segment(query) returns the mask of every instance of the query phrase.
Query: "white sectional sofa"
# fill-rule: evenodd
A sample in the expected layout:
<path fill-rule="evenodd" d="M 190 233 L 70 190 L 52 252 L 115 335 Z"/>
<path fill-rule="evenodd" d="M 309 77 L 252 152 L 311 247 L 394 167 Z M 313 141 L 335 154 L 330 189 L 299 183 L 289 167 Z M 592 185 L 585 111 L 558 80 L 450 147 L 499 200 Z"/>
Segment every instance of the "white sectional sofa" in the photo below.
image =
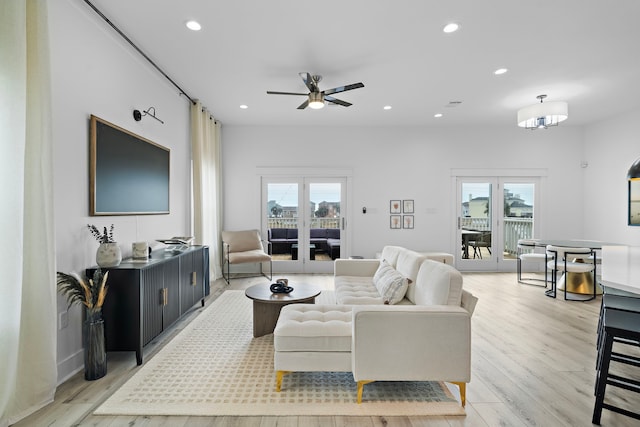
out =
<path fill-rule="evenodd" d="M 339 259 L 335 261 L 335 292 L 337 305 L 292 304 L 283 307 L 274 332 L 274 359 L 277 376 L 277 390 L 281 388 L 283 376 L 290 371 L 351 371 L 358 385 L 357 402 L 361 403 L 364 384 L 374 381 L 446 381 L 459 385 L 463 407 L 465 403 L 465 386 L 470 381 L 471 341 L 471 317 L 478 299 L 462 288 L 462 274 L 450 265 L 430 259 L 428 254 L 418 253 L 398 246 L 385 246 L 379 259 Z M 394 277 L 381 284 L 385 271 Z M 404 292 L 401 299 L 395 293 L 398 287 Z"/>

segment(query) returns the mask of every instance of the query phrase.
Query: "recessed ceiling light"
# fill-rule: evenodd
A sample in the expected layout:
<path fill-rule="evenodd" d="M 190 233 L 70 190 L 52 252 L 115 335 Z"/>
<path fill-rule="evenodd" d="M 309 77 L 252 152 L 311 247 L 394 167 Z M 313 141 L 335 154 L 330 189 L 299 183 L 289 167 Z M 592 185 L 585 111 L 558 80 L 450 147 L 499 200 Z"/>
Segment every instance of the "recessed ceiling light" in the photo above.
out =
<path fill-rule="evenodd" d="M 443 117 L 443 114 L 441 113 L 438 113 L 434 114 L 434 116 L 435 118 L 439 118 Z"/>
<path fill-rule="evenodd" d="M 495 76 L 496 75 L 500 75 L 504 74 L 508 72 L 508 69 L 506 68 L 500 68 L 494 71 Z"/>
<path fill-rule="evenodd" d="M 384 110 L 388 110 L 392 109 L 392 106 L 388 105 L 387 105 L 383 107 Z"/>
<path fill-rule="evenodd" d="M 197 21 L 191 20 L 189 21 L 187 21 L 185 25 L 191 30 L 193 31 L 197 31 L 201 30 L 202 27 L 201 26 Z"/>
<path fill-rule="evenodd" d="M 459 29 L 459 25 L 456 23 L 448 23 L 443 29 L 444 32 L 447 33 L 452 33 L 458 30 Z"/>
<path fill-rule="evenodd" d="M 248 106 L 244 104 L 242 104 L 241 106 L 240 104 L 240 109 L 248 109 Z"/>

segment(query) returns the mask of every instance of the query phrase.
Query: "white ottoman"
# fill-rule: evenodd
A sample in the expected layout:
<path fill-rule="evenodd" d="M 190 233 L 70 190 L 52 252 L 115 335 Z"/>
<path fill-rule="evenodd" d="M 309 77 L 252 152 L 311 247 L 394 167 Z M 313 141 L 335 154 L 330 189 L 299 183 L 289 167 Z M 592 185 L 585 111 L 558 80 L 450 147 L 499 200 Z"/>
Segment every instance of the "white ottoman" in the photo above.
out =
<path fill-rule="evenodd" d="M 274 367 L 276 371 L 276 389 L 280 392 L 283 375 L 295 371 L 338 371 L 351 372 L 352 368 L 351 352 L 352 324 L 352 310 L 351 306 L 303 304 L 292 304 L 283 307 L 274 331 Z"/>

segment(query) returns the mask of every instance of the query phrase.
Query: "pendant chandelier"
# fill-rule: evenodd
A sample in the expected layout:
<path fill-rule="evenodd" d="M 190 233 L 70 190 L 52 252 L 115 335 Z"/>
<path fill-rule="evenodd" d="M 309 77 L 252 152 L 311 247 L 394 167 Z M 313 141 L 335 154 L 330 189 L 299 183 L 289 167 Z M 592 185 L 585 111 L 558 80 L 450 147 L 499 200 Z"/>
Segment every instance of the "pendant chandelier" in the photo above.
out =
<path fill-rule="evenodd" d="M 561 101 L 550 102 L 542 103 L 548 95 L 540 95 L 536 97 L 540 102 L 518 110 L 517 119 L 518 126 L 531 130 L 540 129 L 545 129 L 551 126 L 556 126 L 561 122 L 568 118 L 568 103 Z"/>

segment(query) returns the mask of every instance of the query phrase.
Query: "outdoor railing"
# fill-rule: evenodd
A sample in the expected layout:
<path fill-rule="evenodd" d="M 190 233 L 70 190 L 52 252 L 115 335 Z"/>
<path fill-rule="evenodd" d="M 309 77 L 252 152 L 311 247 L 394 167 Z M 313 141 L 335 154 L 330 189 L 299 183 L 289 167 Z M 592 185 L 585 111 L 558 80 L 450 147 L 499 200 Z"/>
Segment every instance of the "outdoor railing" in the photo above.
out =
<path fill-rule="evenodd" d="M 530 239 L 533 235 L 533 218 L 520 218 L 508 217 L 504 219 L 504 241 L 505 243 L 504 252 L 515 256 L 517 249 L 517 243 L 519 239 Z"/>
<path fill-rule="evenodd" d="M 480 231 L 490 231 L 490 226 L 489 219 L 485 217 L 461 217 L 460 220 L 460 225 L 462 229 Z"/>
<path fill-rule="evenodd" d="M 515 255 L 517 250 L 517 243 L 519 239 L 532 238 L 533 234 L 533 218 L 503 217 L 504 231 L 504 251 L 506 254 Z M 466 217 L 460 218 L 461 227 L 468 230 L 487 231 L 491 231 L 490 223 L 488 218 Z"/>
<path fill-rule="evenodd" d="M 299 218 L 297 217 L 288 217 L 286 218 L 268 218 L 267 223 L 268 228 L 298 228 Z M 310 218 L 310 228 L 340 228 L 340 218 Z"/>
<path fill-rule="evenodd" d="M 517 242 L 519 239 L 530 238 L 533 236 L 533 218 L 504 217 L 503 219 L 504 229 L 504 252 L 511 255 L 515 255 L 517 250 Z M 482 231 L 490 231 L 490 224 L 488 218 L 461 218 L 461 228 Z M 289 217 L 287 218 L 268 218 L 267 224 L 269 228 L 298 228 L 299 217 Z M 340 218 L 310 218 L 310 228 L 340 228 Z"/>

